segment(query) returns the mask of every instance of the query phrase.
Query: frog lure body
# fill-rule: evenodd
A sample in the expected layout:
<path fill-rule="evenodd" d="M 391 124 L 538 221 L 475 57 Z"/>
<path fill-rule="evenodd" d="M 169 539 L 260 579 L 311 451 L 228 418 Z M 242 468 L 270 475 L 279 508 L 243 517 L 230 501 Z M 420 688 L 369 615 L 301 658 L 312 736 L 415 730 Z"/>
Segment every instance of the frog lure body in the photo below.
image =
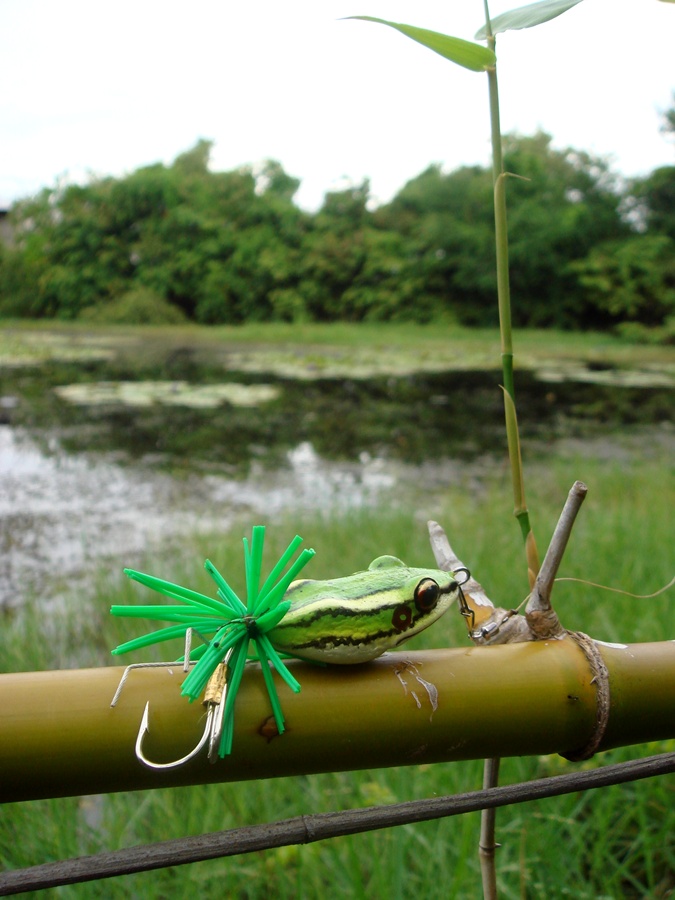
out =
<path fill-rule="evenodd" d="M 459 585 L 451 573 L 430 569 L 407 567 L 398 557 L 382 556 L 374 560 L 365 571 L 337 579 L 320 581 L 306 579 L 293 581 L 283 597 L 291 605 L 279 624 L 267 634 L 276 650 L 306 660 L 334 664 L 355 664 L 367 662 L 400 645 L 432 624 L 443 615 L 458 596 Z"/>

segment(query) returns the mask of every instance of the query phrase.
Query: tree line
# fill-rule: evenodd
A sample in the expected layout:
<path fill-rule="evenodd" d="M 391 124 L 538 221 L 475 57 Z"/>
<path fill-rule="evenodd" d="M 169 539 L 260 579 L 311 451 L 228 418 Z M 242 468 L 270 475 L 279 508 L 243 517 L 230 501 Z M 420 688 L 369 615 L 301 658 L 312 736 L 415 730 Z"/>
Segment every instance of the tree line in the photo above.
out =
<path fill-rule="evenodd" d="M 488 326 L 497 322 L 491 171 L 483 166 L 465 166 L 446 174 L 435 164 L 407 183 L 389 203 L 371 210 L 368 182 L 326 195 L 320 210 L 310 214 L 292 202 L 300 182 L 274 161 L 229 172 L 209 171 L 210 141 L 201 141 L 171 164 L 146 166 L 123 178 L 109 177 L 51 188 L 15 204 L 10 213 L 13 241 L 0 247 L 0 316 L 135 322 L 193 321 L 206 324 L 272 321 L 455 320 L 467 325 Z M 549 135 L 505 137 L 510 246 L 511 282 L 516 325 L 537 327 L 588 328 L 665 326 L 672 334 L 675 314 L 675 166 L 662 167 L 640 180 L 624 184 L 603 161 L 581 151 L 553 149 Z"/>

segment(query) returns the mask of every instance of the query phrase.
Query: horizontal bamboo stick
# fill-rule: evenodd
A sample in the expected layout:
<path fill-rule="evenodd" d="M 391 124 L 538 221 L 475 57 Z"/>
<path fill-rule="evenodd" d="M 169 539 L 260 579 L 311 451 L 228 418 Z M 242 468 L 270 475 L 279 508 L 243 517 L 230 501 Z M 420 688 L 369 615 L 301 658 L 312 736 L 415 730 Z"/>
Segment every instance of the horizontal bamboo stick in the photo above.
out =
<path fill-rule="evenodd" d="M 332 838 L 452 816 L 620 784 L 675 773 L 675 752 L 655 756 L 513 784 L 450 796 L 434 797 L 385 805 L 303 815 L 279 821 L 184 837 L 81 857 L 40 864 L 17 870 L 0 872 L 0 896 L 4 896 L 147 871 L 286 846 L 303 845 Z"/>
<path fill-rule="evenodd" d="M 298 662 L 289 665 L 303 687 L 299 695 L 279 685 L 287 731 L 276 736 L 263 678 L 257 664 L 249 664 L 237 701 L 233 755 L 210 765 L 204 753 L 184 767 L 160 772 L 146 768 L 135 757 L 134 746 L 145 703 L 150 700 L 150 730 L 144 750 L 152 760 L 162 761 L 183 756 L 197 741 L 204 723 L 204 708 L 179 696 L 182 668 L 133 670 L 115 709 L 109 705 L 123 671 L 123 667 L 0 675 L 0 802 L 181 785 L 502 756 L 573 752 L 589 742 L 596 727 L 596 686 L 587 659 L 577 644 L 568 639 L 490 647 L 392 653 L 364 666 L 322 668 Z M 596 644 L 609 673 L 611 712 L 600 749 L 675 737 L 675 641 L 621 647 Z"/>

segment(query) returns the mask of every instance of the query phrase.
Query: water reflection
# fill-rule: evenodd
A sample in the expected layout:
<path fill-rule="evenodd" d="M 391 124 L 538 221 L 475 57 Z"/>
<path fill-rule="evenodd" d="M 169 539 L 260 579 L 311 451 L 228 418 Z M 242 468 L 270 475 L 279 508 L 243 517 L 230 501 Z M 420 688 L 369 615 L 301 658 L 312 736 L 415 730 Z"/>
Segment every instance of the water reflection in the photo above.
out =
<path fill-rule="evenodd" d="M 402 490 L 423 490 L 425 482 L 436 486 L 460 479 L 456 463 L 429 467 L 423 477 L 418 468 L 398 461 L 377 458 L 365 453 L 355 462 L 328 462 L 320 457 L 309 442 L 302 442 L 288 452 L 282 465 L 272 470 L 255 461 L 243 479 L 215 473 L 188 472 L 177 478 L 145 462 L 121 463 L 111 454 L 64 454 L 55 438 L 42 447 L 23 430 L 0 425 L 0 609 L 15 607 L 34 597 L 45 603 L 57 599 L 68 581 L 70 593 L 74 582 L 87 585 L 87 575 L 103 562 L 115 560 L 115 566 L 131 565 L 144 554 L 167 553 L 189 535 L 224 532 L 235 518 L 264 522 L 286 510 L 348 509 L 376 504 L 396 486 L 399 500 Z"/>
<path fill-rule="evenodd" d="M 54 599 L 69 581 L 87 576 L 101 560 L 114 559 L 116 565 L 134 565 L 141 554 L 170 551 L 190 534 L 225 531 L 236 518 L 262 522 L 288 509 L 329 510 L 377 504 L 384 496 L 402 504 L 419 495 L 442 496 L 450 485 L 460 485 L 465 494 L 484 457 L 505 461 L 502 401 L 496 372 L 433 372 L 363 379 L 271 379 L 269 374 L 228 372 L 228 391 L 222 389 L 223 370 L 195 373 L 168 396 L 163 381 L 125 381 L 103 361 L 73 365 L 61 363 L 16 371 L 1 382 L 0 476 L 0 606 L 17 606 L 29 598 Z M 530 448 L 534 439 L 609 437 L 627 425 L 672 420 L 673 397 L 668 385 L 648 387 L 540 380 L 525 371 L 518 378 L 520 428 Z M 167 397 L 177 395 L 188 404 L 167 405 Z M 103 393 L 105 404 L 84 402 Z M 262 398 L 260 406 L 250 406 L 252 397 Z"/>

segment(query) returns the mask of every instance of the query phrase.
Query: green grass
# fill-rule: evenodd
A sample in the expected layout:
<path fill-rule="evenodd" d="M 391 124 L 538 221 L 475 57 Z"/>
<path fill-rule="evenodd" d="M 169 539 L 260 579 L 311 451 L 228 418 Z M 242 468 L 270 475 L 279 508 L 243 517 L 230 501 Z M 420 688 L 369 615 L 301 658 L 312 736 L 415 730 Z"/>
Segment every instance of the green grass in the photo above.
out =
<path fill-rule="evenodd" d="M 315 812 L 462 792 L 480 787 L 481 763 L 467 762 L 35 802 L 0 806 L 0 865 L 9 868 Z M 133 876 L 41 893 L 39 897 L 92 898 L 219 896 L 238 898 L 318 898 L 326 896 L 409 898 L 474 898 L 481 895 L 477 853 L 478 815 L 466 816 Z M 675 891 L 675 785 L 670 777 L 500 809 L 497 819 L 499 898 L 665 898 Z M 672 578 L 672 521 L 673 467 L 667 452 L 656 443 L 616 454 L 616 459 L 596 457 L 589 446 L 564 450 L 528 468 L 529 499 L 535 530 L 543 552 L 571 483 L 580 477 L 591 490 L 572 535 L 562 572 L 638 593 L 650 593 Z M 287 518 L 269 523 L 266 552 L 272 560 L 297 530 L 317 551 L 310 576 L 342 575 L 364 567 L 375 556 L 390 552 L 415 565 L 433 565 L 424 524 L 429 516 L 440 519 L 456 549 L 500 606 L 515 606 L 527 592 L 518 528 L 510 516 L 511 499 L 505 471 L 490 470 L 470 488 L 461 484 L 447 497 L 420 496 L 413 505 L 332 516 Z M 109 648 L 138 632 L 138 624 L 108 616 L 109 604 L 130 602 L 136 589 L 118 574 L 102 570 L 91 597 L 70 596 L 62 614 L 46 616 L 38 604 L 5 622 L 0 637 L 1 671 L 110 664 Z M 672 593 L 641 601 L 564 582 L 555 588 L 554 602 L 565 626 L 604 640 L 647 641 L 675 638 L 675 597 Z M 143 569 L 200 589 L 208 588 L 201 561 L 208 554 L 238 587 L 237 574 L 243 570 L 240 538 L 251 522 L 225 536 L 195 539 L 180 558 L 146 560 Z M 554 756 L 503 760 L 502 784 L 574 770 L 577 765 Z M 466 645 L 467 639 L 460 617 L 448 615 L 416 640 L 418 646 Z M 674 741 L 611 751 L 581 765 L 594 766 L 675 748 Z"/>
<path fill-rule="evenodd" d="M 0 320 L 0 361 L 62 359 L 85 361 L 94 358 L 118 358 L 128 364 L 147 355 L 164 354 L 178 348 L 191 350 L 199 357 L 216 357 L 233 350 L 264 355 L 268 360 L 277 356 L 285 363 L 296 357 L 299 365 L 309 356 L 309 362 L 331 360 L 336 351 L 347 364 L 351 353 L 359 363 L 365 358 L 376 368 L 380 357 L 388 364 L 395 353 L 404 369 L 419 363 L 436 363 L 445 368 L 476 369 L 501 368 L 499 329 L 479 329 L 444 323 L 417 325 L 412 323 L 306 324 L 267 323 L 236 326 L 106 326 L 46 321 Z M 645 367 L 672 372 L 675 364 L 672 347 L 641 344 L 600 332 L 561 332 L 553 330 L 525 330 L 516 332 L 517 365 L 528 368 L 559 363 L 583 362 L 599 366 Z"/>

